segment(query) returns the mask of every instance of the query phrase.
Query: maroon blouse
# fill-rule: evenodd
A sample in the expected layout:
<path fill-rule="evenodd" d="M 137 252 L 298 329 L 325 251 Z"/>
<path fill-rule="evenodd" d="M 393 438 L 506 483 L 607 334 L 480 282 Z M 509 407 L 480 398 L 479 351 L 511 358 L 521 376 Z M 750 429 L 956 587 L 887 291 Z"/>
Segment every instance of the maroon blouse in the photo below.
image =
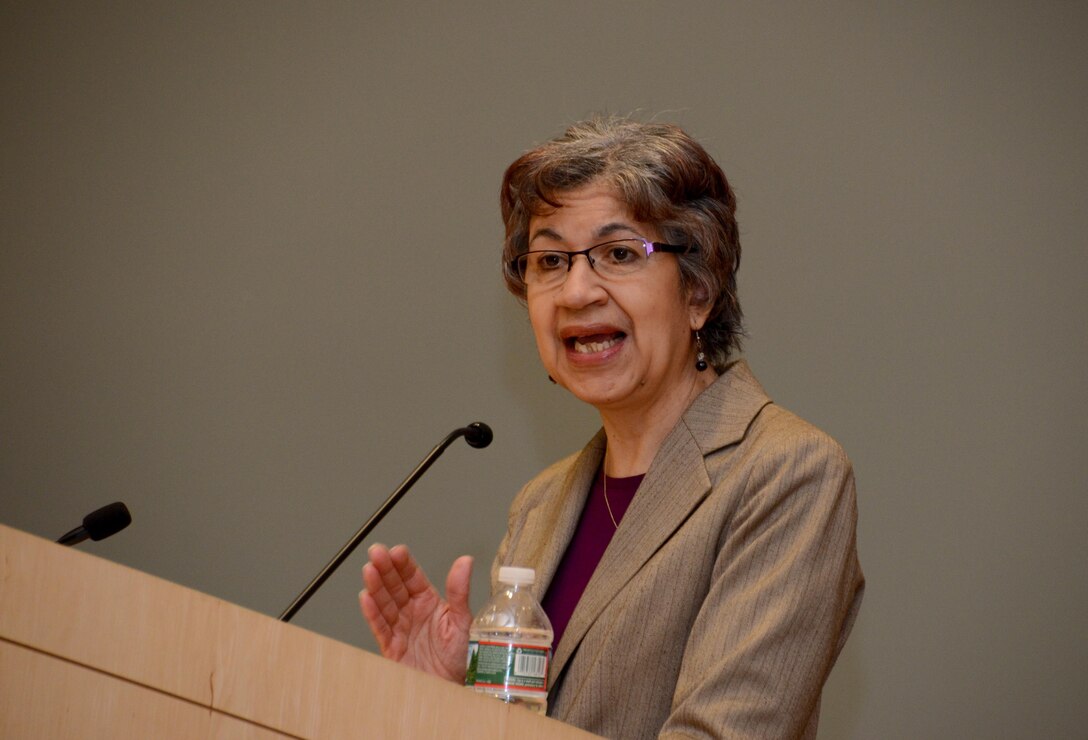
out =
<path fill-rule="evenodd" d="M 578 602 L 616 530 L 605 502 L 602 471 L 596 477 L 573 536 L 542 601 L 542 605 L 554 629 L 553 651 L 557 647 Z M 607 477 L 608 503 L 617 523 L 621 520 L 632 500 L 644 476 L 617 478 Z"/>

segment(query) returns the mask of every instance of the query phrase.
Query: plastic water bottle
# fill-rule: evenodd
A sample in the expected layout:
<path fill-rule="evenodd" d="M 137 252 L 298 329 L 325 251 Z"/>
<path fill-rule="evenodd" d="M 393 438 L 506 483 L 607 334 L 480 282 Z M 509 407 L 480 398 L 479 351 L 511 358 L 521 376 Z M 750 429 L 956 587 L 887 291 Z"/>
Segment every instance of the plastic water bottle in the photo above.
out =
<path fill-rule="evenodd" d="M 503 588 L 479 611 L 470 628 L 465 684 L 478 692 L 494 696 L 508 703 L 520 704 L 541 714 L 546 713 L 546 704 L 553 632 L 550 622 L 542 607 L 528 588 L 535 581 L 535 570 L 526 568 L 502 567 L 499 572 L 499 581 Z"/>

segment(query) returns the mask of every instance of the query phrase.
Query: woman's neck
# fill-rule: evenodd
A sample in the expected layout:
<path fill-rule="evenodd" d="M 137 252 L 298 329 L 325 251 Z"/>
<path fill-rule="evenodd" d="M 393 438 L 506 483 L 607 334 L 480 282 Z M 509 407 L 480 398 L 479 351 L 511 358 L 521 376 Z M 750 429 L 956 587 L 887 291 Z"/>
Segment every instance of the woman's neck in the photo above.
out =
<path fill-rule="evenodd" d="M 605 473 L 611 477 L 628 477 L 646 473 L 664 439 L 698 395 L 717 379 L 716 372 L 695 372 L 676 387 L 676 392 L 667 394 L 657 399 L 648 407 L 609 409 L 599 409 L 607 439 L 607 449 L 605 459 Z"/>

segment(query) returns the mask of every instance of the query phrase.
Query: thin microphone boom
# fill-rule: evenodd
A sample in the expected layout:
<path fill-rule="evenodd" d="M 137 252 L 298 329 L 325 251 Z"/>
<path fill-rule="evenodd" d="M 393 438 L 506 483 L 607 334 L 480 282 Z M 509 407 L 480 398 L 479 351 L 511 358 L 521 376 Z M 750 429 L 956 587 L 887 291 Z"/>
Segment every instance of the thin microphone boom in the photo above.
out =
<path fill-rule="evenodd" d="M 277 619 L 288 622 L 313 594 L 357 547 L 363 540 L 454 440 L 463 435 L 468 444 L 475 448 L 483 448 L 488 446 L 493 438 L 492 429 L 482 422 L 475 422 L 465 427 L 459 428 L 449 434 L 437 445 L 431 451 L 353 536 L 284 611 Z"/>

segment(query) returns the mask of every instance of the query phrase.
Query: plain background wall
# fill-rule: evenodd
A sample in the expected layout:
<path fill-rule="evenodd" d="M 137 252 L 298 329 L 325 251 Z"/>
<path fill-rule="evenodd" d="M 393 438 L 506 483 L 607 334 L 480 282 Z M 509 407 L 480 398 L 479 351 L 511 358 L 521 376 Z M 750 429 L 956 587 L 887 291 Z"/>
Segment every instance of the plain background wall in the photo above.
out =
<path fill-rule="evenodd" d="M 500 284 L 497 188 L 503 168 L 525 149 L 591 112 L 635 112 L 684 125 L 721 163 L 738 191 L 744 255 L 739 279 L 750 335 L 745 354 L 774 399 L 838 437 L 854 459 L 860 493 L 860 551 L 869 586 L 859 622 L 825 692 L 821 738 L 1083 738 L 1088 657 L 1088 516 L 1086 352 L 1088 59 L 1083 49 L 1088 13 L 1082 3 L 1024 3 L 306 3 L 258 1 L 226 3 L 0 3 L 0 521 L 54 539 L 99 505 L 121 498 L 136 517 L 130 530 L 84 549 L 272 615 L 278 613 L 447 430 L 481 418 L 497 433 L 490 449 L 454 445 L 375 534 L 382 542 L 409 542 L 437 583 L 457 554 L 477 556 L 474 607 L 483 602 L 487 570 L 515 490 L 545 464 L 578 448 L 597 428 L 596 414 L 549 384 L 536 358 L 524 312 Z M 296 618 L 298 624 L 373 650 L 356 607 L 360 551 Z"/>

